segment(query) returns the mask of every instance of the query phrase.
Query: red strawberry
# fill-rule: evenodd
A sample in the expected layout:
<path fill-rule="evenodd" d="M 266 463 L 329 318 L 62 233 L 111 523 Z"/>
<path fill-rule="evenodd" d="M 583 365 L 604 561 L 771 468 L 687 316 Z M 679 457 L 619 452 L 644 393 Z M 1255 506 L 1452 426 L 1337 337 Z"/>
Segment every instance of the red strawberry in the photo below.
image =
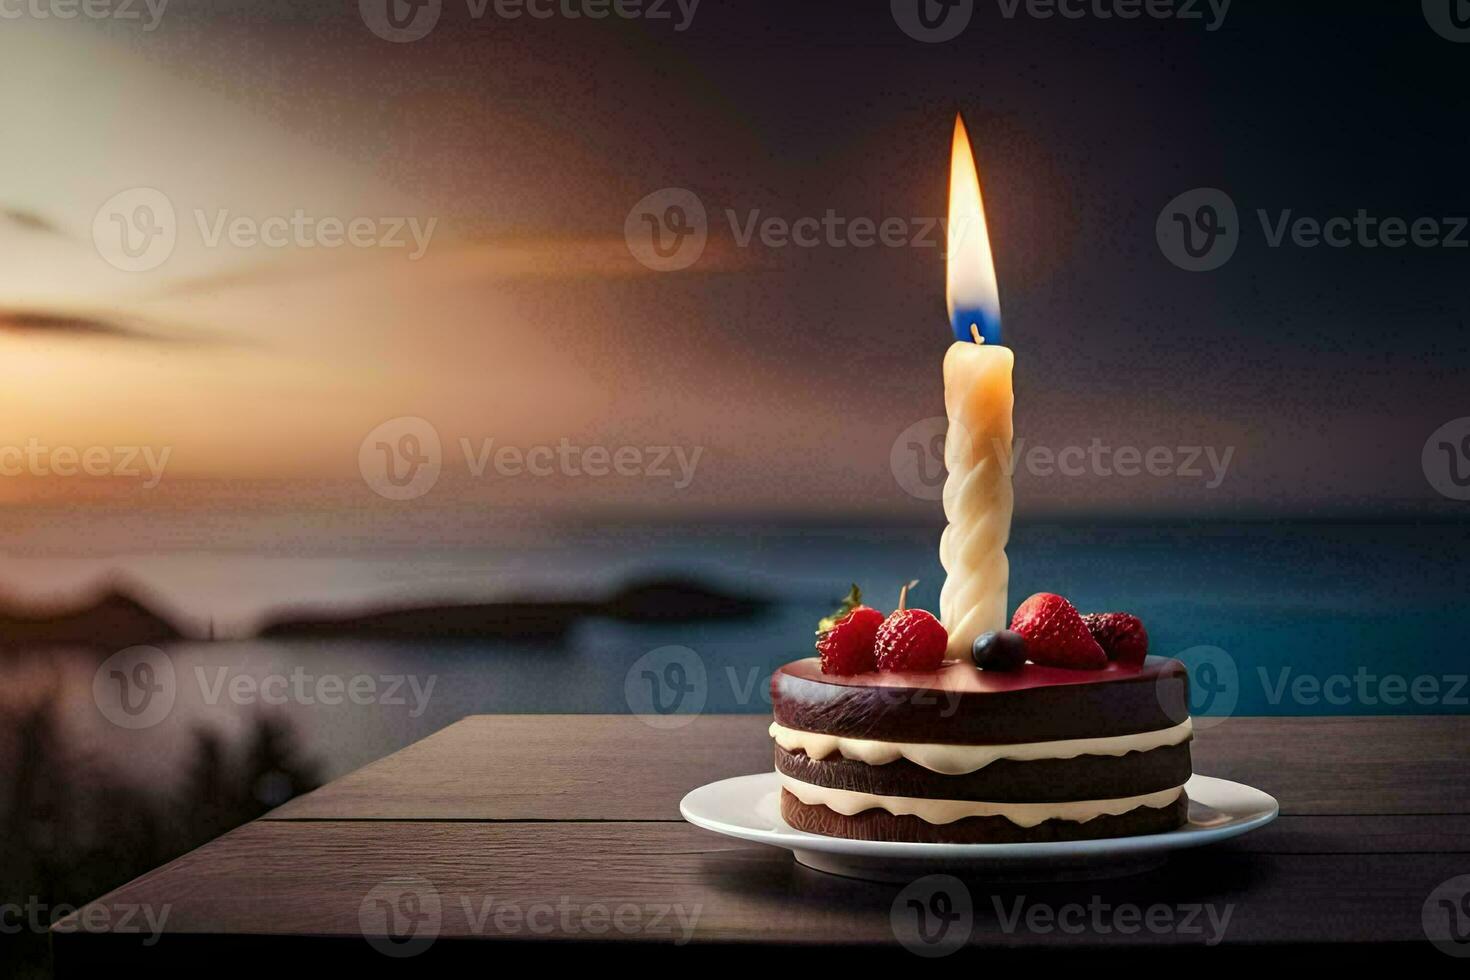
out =
<path fill-rule="evenodd" d="M 816 644 L 823 673 L 848 675 L 869 672 L 876 670 L 874 644 L 876 632 L 885 619 L 877 609 L 861 604 L 861 591 L 855 583 L 840 609 L 819 623 Z"/>
<path fill-rule="evenodd" d="M 1049 593 L 1038 593 L 1028 598 L 1016 611 L 1009 628 L 1025 637 L 1028 658 L 1034 663 L 1072 669 L 1101 669 L 1107 666 L 1108 657 L 1089 631 L 1075 607 L 1063 597 Z"/>
<path fill-rule="evenodd" d="M 879 670 L 894 671 L 935 671 L 944 659 L 948 641 L 947 631 L 933 615 L 924 610 L 906 608 L 907 590 L 918 583 L 914 581 L 902 588 L 898 609 L 887 618 L 878 630 L 876 638 L 876 662 Z"/>
<path fill-rule="evenodd" d="M 1141 667 L 1148 651 L 1148 635 L 1140 619 L 1128 613 L 1111 612 L 1087 614 L 1082 617 L 1090 633 L 1102 648 L 1109 659 L 1131 668 Z"/>

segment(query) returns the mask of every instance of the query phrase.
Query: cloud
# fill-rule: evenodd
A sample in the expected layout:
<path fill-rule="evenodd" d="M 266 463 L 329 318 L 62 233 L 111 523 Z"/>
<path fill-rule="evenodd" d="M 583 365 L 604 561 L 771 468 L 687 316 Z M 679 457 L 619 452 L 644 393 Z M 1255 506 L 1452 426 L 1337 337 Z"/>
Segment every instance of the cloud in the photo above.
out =
<path fill-rule="evenodd" d="M 65 233 L 57 226 L 42 216 L 33 212 L 19 209 L 5 209 L 0 211 L 0 218 L 7 222 L 27 231 L 56 235 L 65 237 Z"/>
<path fill-rule="evenodd" d="M 0 334 L 67 336 L 85 338 L 102 338 L 153 343 L 198 343 L 198 338 L 160 331 L 154 328 L 131 325 L 120 319 L 102 316 L 23 309 L 0 309 Z"/>
<path fill-rule="evenodd" d="M 204 294 L 352 274 L 378 280 L 391 263 L 426 289 L 443 282 L 606 281 L 637 277 L 646 278 L 662 275 L 637 262 L 622 237 L 567 236 L 528 238 L 464 238 L 431 245 L 421 260 L 405 264 L 400 251 L 365 249 L 315 255 L 295 251 L 282 260 L 251 264 L 173 281 L 155 295 L 165 297 Z M 727 243 L 711 241 L 694 272 L 728 271 L 752 264 Z"/>

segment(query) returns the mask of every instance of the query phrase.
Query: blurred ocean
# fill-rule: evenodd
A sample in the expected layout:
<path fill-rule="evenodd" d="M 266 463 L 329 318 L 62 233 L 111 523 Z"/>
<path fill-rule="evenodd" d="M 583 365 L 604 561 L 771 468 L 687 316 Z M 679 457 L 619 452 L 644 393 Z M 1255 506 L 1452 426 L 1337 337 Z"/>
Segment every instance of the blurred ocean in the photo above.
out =
<path fill-rule="evenodd" d="M 704 712 L 768 712 L 766 679 L 774 665 L 810 653 L 814 624 L 856 580 L 871 603 L 889 609 L 907 579 L 920 579 L 914 603 L 935 610 L 943 574 L 937 559 L 938 528 L 735 524 L 621 525 L 530 535 L 506 547 L 291 557 L 167 550 L 118 563 L 128 579 L 192 621 L 212 620 L 219 635 L 243 635 L 261 608 L 322 603 L 349 606 L 389 600 L 577 597 L 605 591 L 634 577 L 675 575 L 777 600 L 768 615 L 745 620 L 658 627 L 589 619 L 560 644 L 227 640 L 171 646 L 178 695 L 168 718 L 146 731 L 122 732 L 101 717 L 91 694 L 97 656 L 60 653 L 16 655 L 5 668 L 10 696 L 42 683 L 56 685 L 70 734 L 94 752 L 114 755 L 130 770 L 176 771 L 194 730 L 239 735 L 261 714 L 285 717 L 329 779 L 417 740 L 469 713 L 492 712 L 630 712 L 629 670 L 652 649 L 686 647 L 703 670 Z M 1205 523 L 1021 524 L 1011 544 L 1012 606 L 1034 591 L 1061 591 L 1084 610 L 1130 610 L 1145 619 L 1155 653 L 1179 656 L 1207 671 L 1197 711 L 1257 715 L 1466 713 L 1470 664 L 1470 526 L 1461 524 Z M 82 567 L 10 558 L 0 567 L 5 583 L 51 581 L 51 592 Z M 321 703 L 317 684 L 373 677 L 372 703 Z"/>

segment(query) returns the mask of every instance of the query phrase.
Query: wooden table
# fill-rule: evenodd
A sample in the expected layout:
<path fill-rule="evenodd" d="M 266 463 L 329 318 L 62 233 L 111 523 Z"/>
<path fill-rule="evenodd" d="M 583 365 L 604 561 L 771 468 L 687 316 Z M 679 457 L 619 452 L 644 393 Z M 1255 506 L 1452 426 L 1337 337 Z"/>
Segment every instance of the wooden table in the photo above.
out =
<path fill-rule="evenodd" d="M 633 716 L 473 716 L 301 798 L 103 897 L 56 927 L 53 942 L 59 976 L 129 966 L 216 964 L 243 955 L 264 968 L 275 956 L 391 966 L 383 951 L 419 954 L 416 963 L 484 965 L 488 941 L 538 945 L 543 953 L 638 950 L 640 959 L 682 947 L 677 955 L 739 956 L 771 943 L 794 945 L 782 956 L 821 956 L 820 944 L 861 945 L 867 955 L 914 958 L 896 942 L 892 913 L 901 887 L 825 876 L 795 864 L 789 853 L 716 836 L 682 822 L 676 806 L 686 790 L 713 779 L 769 769 L 771 751 L 763 716 L 704 716 L 672 731 L 652 728 Z M 1282 816 L 1268 828 L 1229 843 L 1176 855 L 1163 869 L 1124 879 L 1042 885 L 968 886 L 974 912 L 966 954 L 982 948 L 987 958 L 1032 947 L 1175 958 L 1214 944 L 1211 957 L 1255 955 L 1280 943 L 1316 947 L 1316 954 L 1358 954 L 1343 943 L 1398 943 L 1395 955 L 1441 967 L 1455 963 L 1427 941 L 1420 915 L 1432 890 L 1470 869 L 1470 718 L 1230 719 L 1196 737 L 1195 770 L 1266 788 L 1281 800 Z M 162 936 L 150 946 L 133 926 L 168 910 Z M 1121 932 L 1157 904 L 1176 918 Z M 1231 915 L 1221 937 L 1205 915 Z M 418 929 L 417 945 L 384 938 Z M 1045 930 L 1046 915 L 1061 915 L 1066 923 Z M 390 908 L 400 915 L 396 928 L 384 926 Z M 1199 930 L 1183 928 L 1195 906 Z"/>

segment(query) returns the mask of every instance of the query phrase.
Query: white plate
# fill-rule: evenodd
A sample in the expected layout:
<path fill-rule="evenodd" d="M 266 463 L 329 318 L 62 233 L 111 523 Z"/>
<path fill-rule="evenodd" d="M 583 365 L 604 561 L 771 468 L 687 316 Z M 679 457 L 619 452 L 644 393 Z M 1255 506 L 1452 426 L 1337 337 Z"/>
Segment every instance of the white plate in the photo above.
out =
<path fill-rule="evenodd" d="M 1161 864 L 1170 851 L 1210 844 L 1246 833 L 1272 821 L 1280 811 L 1276 799 L 1258 789 L 1223 779 L 1195 774 L 1185 786 L 1190 799 L 1188 824 L 1171 832 L 1118 838 L 1064 842 L 989 844 L 948 844 L 851 840 L 807 833 L 791 828 L 779 815 L 779 775 L 769 772 L 720 780 L 697 789 L 684 796 L 679 808 L 685 819 L 699 827 L 729 836 L 791 850 L 800 863 L 822 871 L 853 877 L 886 880 L 909 880 L 917 875 L 942 872 L 980 873 L 987 877 L 1030 880 L 1093 878 L 1135 873 Z"/>

